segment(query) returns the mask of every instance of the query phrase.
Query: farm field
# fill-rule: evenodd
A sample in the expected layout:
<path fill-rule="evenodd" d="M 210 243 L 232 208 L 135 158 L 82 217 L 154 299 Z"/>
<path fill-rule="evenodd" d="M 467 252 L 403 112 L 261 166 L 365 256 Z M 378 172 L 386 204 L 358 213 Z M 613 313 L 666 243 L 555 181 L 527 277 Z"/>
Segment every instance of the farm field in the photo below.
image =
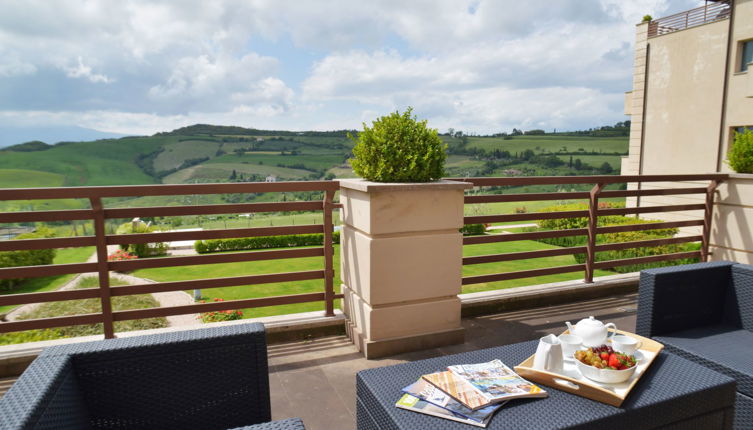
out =
<path fill-rule="evenodd" d="M 468 146 L 483 149 L 488 152 L 496 149 L 514 152 L 520 152 L 530 149 L 536 152 L 577 152 L 581 150 L 586 153 L 594 151 L 598 153 L 618 153 L 627 155 L 628 147 L 628 137 L 612 137 L 604 138 L 580 136 L 545 135 L 543 136 L 516 136 L 512 139 L 506 140 L 502 137 L 468 137 Z"/>

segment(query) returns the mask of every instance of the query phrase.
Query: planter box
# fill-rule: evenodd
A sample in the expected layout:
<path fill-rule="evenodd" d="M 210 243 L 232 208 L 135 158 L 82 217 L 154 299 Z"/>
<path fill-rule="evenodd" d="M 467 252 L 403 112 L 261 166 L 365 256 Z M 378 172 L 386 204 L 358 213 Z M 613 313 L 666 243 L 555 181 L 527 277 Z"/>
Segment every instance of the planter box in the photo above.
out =
<path fill-rule="evenodd" d="M 727 260 L 747 264 L 753 264 L 753 205 L 753 174 L 730 174 L 730 178 L 719 186 L 714 208 L 712 227 L 710 239 L 711 260 Z"/>
<path fill-rule="evenodd" d="M 459 230 L 463 225 L 463 190 L 473 186 L 467 183 L 448 181 L 429 183 L 394 184 L 376 183 L 360 180 L 342 180 L 340 199 L 342 204 L 341 271 L 344 311 L 348 321 L 347 330 L 354 343 L 370 358 L 430 347 L 463 342 L 463 330 L 460 322 L 461 306 L 457 296 L 461 290 L 462 262 L 462 236 Z"/>

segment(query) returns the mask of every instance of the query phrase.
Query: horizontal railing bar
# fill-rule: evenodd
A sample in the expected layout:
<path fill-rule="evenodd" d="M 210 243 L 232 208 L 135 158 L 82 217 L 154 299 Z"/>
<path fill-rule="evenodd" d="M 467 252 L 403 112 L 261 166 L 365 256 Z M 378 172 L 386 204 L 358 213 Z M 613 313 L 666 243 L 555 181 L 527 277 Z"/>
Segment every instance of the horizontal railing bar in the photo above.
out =
<path fill-rule="evenodd" d="M 91 272 L 97 271 L 97 262 L 89 263 L 76 263 L 32 266 L 10 267 L 0 268 L 0 279 L 27 278 L 73 274 Z"/>
<path fill-rule="evenodd" d="M 500 222 L 535 220 L 552 219 L 575 218 L 583 218 L 588 217 L 588 210 L 581 210 L 577 211 L 542 212 L 515 214 L 490 215 L 482 216 L 468 216 L 464 217 L 464 224 L 478 224 Z"/>
<path fill-rule="evenodd" d="M 542 231 L 519 233 L 470 236 L 463 237 L 463 245 L 468 245 L 489 243 L 515 241 L 526 240 L 534 240 L 548 238 L 576 236 L 580 236 L 588 234 L 588 230 L 584 227 L 579 229 L 554 230 L 546 231 Z"/>
<path fill-rule="evenodd" d="M 165 242 L 189 240 L 201 240 L 227 238 L 235 238 L 300 234 L 323 233 L 324 229 L 323 224 L 313 225 L 248 228 L 207 230 L 174 232 L 156 233 L 127 234 L 123 235 L 107 235 L 106 240 L 107 244 L 125 244 L 142 243 Z"/>
<path fill-rule="evenodd" d="M 255 275 L 232 277 L 190 280 L 149 284 L 143 284 L 111 287 L 111 296 L 121 296 L 186 290 L 201 289 L 247 285 L 253 285 L 269 283 L 323 279 L 324 275 L 324 270 L 317 270 L 315 271 L 308 271 Z"/>
<path fill-rule="evenodd" d="M 599 195 L 600 198 L 607 197 L 624 197 L 647 196 L 681 195 L 684 194 L 705 194 L 708 190 L 704 187 L 697 187 L 695 188 L 658 189 L 623 190 L 608 190 L 602 191 Z"/>
<path fill-rule="evenodd" d="M 687 258 L 700 257 L 701 253 L 700 251 L 692 251 L 690 252 L 685 252 L 642 257 L 596 262 L 594 264 L 594 269 L 601 269 L 628 265 L 649 263 Z"/>
<path fill-rule="evenodd" d="M 5 333 L 17 331 L 40 329 L 78 325 L 102 323 L 102 314 L 84 314 L 78 315 L 59 317 L 4 322 L 0 322 L 0 333 Z"/>
<path fill-rule="evenodd" d="M 681 237 L 657 239 L 637 241 L 614 243 L 595 245 L 595 251 L 598 252 L 629 249 L 631 248 L 652 247 L 671 244 L 675 244 L 693 242 L 698 242 L 702 240 L 702 235 L 696 236 L 685 236 Z"/>
<path fill-rule="evenodd" d="M 266 251 L 260 251 L 191 256 L 158 258 L 116 261 L 108 262 L 109 270 L 124 271 L 151 268 L 227 263 L 296 258 L 323 256 L 324 252 L 322 247 L 315 247 L 313 248 L 289 249 Z"/>
<path fill-rule="evenodd" d="M 43 188 L 0 189 L 0 200 L 27 200 L 101 197 L 99 198 L 119 197 L 163 196 L 172 195 L 211 194 L 250 193 L 304 191 L 314 191 L 339 190 L 339 181 L 284 181 L 286 182 L 260 183 L 255 182 L 235 183 L 188 184 L 135 185 L 127 186 L 98 186 Z"/>
<path fill-rule="evenodd" d="M 539 269 L 535 269 L 503 273 L 466 277 L 462 278 L 462 285 L 476 284 L 480 283 L 502 281 L 515 279 L 548 275 L 581 271 L 585 269 L 585 264 L 579 264 L 575 265 L 562 266 Z"/>
<path fill-rule="evenodd" d="M 40 222 L 60 221 L 85 220 L 93 218 L 93 212 L 89 209 L 79 209 L 75 210 L 36 211 L 14 212 L 6 212 L 0 213 L 0 223 Z"/>
<path fill-rule="evenodd" d="M 585 199 L 589 198 L 589 192 L 550 192 L 548 193 L 531 193 L 509 194 L 488 195 L 468 196 L 464 196 L 464 203 L 467 204 L 483 203 L 500 202 L 515 202 L 532 201 L 555 200 L 564 200 Z"/>
<path fill-rule="evenodd" d="M 519 177 L 487 178 L 482 177 L 474 178 L 446 178 L 449 180 L 472 183 L 476 186 L 501 186 L 508 185 L 512 186 L 527 185 L 583 184 L 597 184 L 628 183 L 693 181 L 702 181 L 711 180 L 724 181 L 729 177 L 728 174 L 695 174 L 673 175 L 610 175 L 588 176 L 541 176 Z"/>
<path fill-rule="evenodd" d="M 705 210 L 705 204 L 687 204 L 685 205 L 672 205 L 660 206 L 638 207 L 625 208 L 605 209 L 599 209 L 597 212 L 598 216 L 624 215 L 631 214 L 651 213 L 696 210 Z"/>
<path fill-rule="evenodd" d="M 514 252 L 508 253 L 466 257 L 462 258 L 462 264 L 467 265 L 480 264 L 494 262 L 511 261 L 525 259 L 569 255 L 586 252 L 586 248 L 584 245 L 579 247 L 569 247 L 532 251 Z"/>
<path fill-rule="evenodd" d="M 271 212 L 304 211 L 322 211 L 322 201 L 293 201 L 291 202 L 257 203 L 235 204 L 211 205 L 176 206 L 129 208 L 115 208 L 105 209 L 105 217 L 109 219 L 118 218 L 150 217 L 163 216 L 189 216 L 215 214 Z"/>
<path fill-rule="evenodd" d="M 97 245 L 95 236 L 84 236 L 82 237 L 72 237 L 50 238 L 30 239 L 14 240 L 0 241 L 0 251 L 30 250 L 60 248 L 77 247 L 93 246 Z"/>
<path fill-rule="evenodd" d="M 333 299 L 340 299 L 344 298 L 344 294 L 335 294 L 333 297 Z"/>
<path fill-rule="evenodd" d="M 99 288 L 87 288 L 85 289 L 63 290 L 46 292 L 26 293 L 0 295 L 0 306 L 9 306 L 36 303 L 53 302 L 71 300 L 76 300 L 94 298 L 99 298 Z"/>
<path fill-rule="evenodd" d="M 598 234 L 615 233 L 619 232 L 638 231 L 661 229 L 695 226 L 702 226 L 705 222 L 702 220 L 689 220 L 687 221 L 679 221 L 667 222 L 651 223 L 633 224 L 613 226 L 597 227 L 596 232 Z"/>
<path fill-rule="evenodd" d="M 245 308 L 252 308 L 291 304 L 304 303 L 324 300 L 324 292 L 281 296 L 214 302 L 208 303 L 176 306 L 155 308 L 119 311 L 113 312 L 113 321 L 123 321 L 136 319 L 160 317 L 175 315 L 198 313 Z"/>

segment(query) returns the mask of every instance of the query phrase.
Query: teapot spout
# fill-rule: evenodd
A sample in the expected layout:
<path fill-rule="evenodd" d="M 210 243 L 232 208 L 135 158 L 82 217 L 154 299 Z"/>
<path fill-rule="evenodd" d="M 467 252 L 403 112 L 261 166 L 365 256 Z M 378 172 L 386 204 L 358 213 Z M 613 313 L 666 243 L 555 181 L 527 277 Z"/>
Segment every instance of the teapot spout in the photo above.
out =
<path fill-rule="evenodd" d="M 568 328 L 568 330 L 570 334 L 574 334 L 574 328 L 569 321 L 566 321 L 566 324 Z"/>

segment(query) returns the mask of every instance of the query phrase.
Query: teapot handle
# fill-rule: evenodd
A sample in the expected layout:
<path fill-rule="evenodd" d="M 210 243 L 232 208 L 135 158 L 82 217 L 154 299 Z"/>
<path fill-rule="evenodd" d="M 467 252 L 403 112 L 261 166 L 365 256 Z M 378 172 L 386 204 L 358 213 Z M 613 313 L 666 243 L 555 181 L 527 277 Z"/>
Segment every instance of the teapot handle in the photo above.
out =
<path fill-rule="evenodd" d="M 613 323 L 609 323 L 605 324 L 605 326 L 607 329 L 608 334 L 607 335 L 607 340 L 609 340 L 613 338 L 617 333 L 616 325 Z M 609 330 L 609 329 L 610 325 L 612 327 L 611 336 Z"/>

